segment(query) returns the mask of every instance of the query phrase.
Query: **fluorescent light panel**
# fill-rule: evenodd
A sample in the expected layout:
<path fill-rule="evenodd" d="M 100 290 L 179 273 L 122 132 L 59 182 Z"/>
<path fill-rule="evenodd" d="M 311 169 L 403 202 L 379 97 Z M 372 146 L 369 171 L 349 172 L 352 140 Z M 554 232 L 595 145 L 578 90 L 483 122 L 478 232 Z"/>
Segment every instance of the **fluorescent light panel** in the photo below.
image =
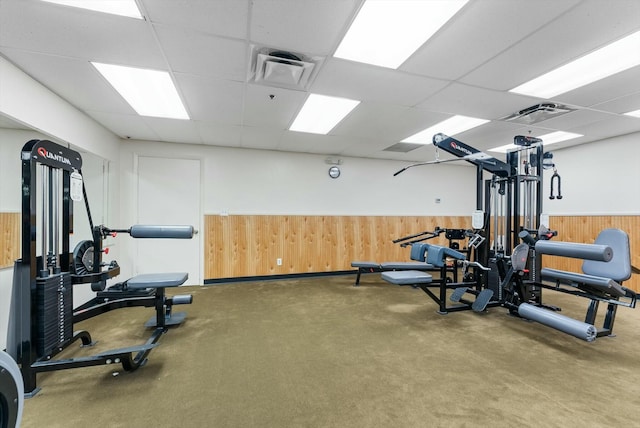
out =
<path fill-rule="evenodd" d="M 623 114 L 627 115 L 640 118 L 640 109 L 639 110 L 631 111 Z"/>
<path fill-rule="evenodd" d="M 448 136 L 453 136 L 486 123 L 490 121 L 488 120 L 457 115 L 417 133 L 401 141 L 407 143 L 428 144 L 432 143 L 433 134 L 442 133 Z"/>
<path fill-rule="evenodd" d="M 129 17 L 140 19 L 144 19 L 135 1 L 136 0 L 41 0 L 46 2 L 91 10 L 106 13 Z"/>
<path fill-rule="evenodd" d="M 512 92 L 547 99 L 612 75 L 627 69 L 640 65 L 640 30 L 605 47 L 593 52 L 515 88 L 509 91 Z"/>
<path fill-rule="evenodd" d="M 168 72 L 136 68 L 92 62 L 94 66 L 133 108 L 139 115 L 156 117 L 180 119 L 190 119 L 187 113 Z"/>
<path fill-rule="evenodd" d="M 581 134 L 573 133 L 561 131 L 554 132 L 538 136 L 538 138 L 542 139 L 542 143 L 545 147 L 560 142 L 584 136 Z M 505 153 L 509 151 L 517 149 L 521 147 L 512 143 L 508 144 L 487 150 L 493 152 Z"/>
<path fill-rule="evenodd" d="M 310 94 L 291 126 L 288 130 L 319 134 L 327 134 L 348 114 L 360 103 L 360 101 L 314 94 Z"/>
<path fill-rule="evenodd" d="M 466 4 L 468 0 L 368 0 L 364 4 L 335 52 L 335 57 L 396 69 L 435 33 L 440 28 Z"/>

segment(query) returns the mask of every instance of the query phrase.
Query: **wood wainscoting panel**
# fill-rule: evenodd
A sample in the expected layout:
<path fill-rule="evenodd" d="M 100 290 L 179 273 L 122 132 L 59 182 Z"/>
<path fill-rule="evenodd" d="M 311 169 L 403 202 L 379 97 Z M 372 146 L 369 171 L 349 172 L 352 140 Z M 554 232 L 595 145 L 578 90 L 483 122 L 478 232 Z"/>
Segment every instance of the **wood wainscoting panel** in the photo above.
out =
<path fill-rule="evenodd" d="M 318 216 L 296 215 L 206 215 L 205 220 L 205 279 L 228 278 L 289 274 L 329 272 L 352 270 L 350 265 L 353 260 L 390 261 L 409 261 L 409 250 L 391 242 L 395 239 L 420 232 L 433 230 L 437 227 L 446 228 L 470 228 L 469 216 L 434 217 L 418 216 Z M 442 236 L 431 242 L 446 245 L 446 239 Z M 282 265 L 277 264 L 278 259 L 282 259 Z"/>
<path fill-rule="evenodd" d="M 0 268 L 11 267 L 16 259 L 20 258 L 20 213 L 14 213 L 4 212 L 0 214 Z"/>
<path fill-rule="evenodd" d="M 409 261 L 409 249 L 393 243 L 394 239 L 416 233 L 433 230 L 437 227 L 446 228 L 470 228 L 470 218 L 466 216 L 332 216 L 280 215 L 206 215 L 205 220 L 205 279 L 229 278 L 352 270 L 350 263 L 355 260 L 383 262 L 388 261 Z M 640 216 L 551 216 L 550 228 L 558 231 L 557 241 L 593 243 L 599 232 L 604 229 L 614 227 L 624 230 L 630 235 L 632 265 L 640 268 Z M 581 272 L 581 260 L 560 257 L 544 256 L 543 266 L 570 271 Z M 623 285 L 640 292 L 640 275 L 635 275 Z M 430 242 L 446 246 L 447 242 L 443 235 Z M 277 259 L 282 259 L 282 265 L 277 265 Z"/>

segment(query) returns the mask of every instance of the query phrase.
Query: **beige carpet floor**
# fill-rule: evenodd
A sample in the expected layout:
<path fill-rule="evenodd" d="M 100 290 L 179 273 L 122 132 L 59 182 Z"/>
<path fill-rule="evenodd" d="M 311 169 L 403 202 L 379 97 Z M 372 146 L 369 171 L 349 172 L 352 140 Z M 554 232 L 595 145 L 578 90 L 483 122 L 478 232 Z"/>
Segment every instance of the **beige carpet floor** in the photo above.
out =
<path fill-rule="evenodd" d="M 194 294 L 194 304 L 175 308 L 189 312 L 185 323 L 164 335 L 145 366 L 134 372 L 125 372 L 117 365 L 82 368 L 38 375 L 41 392 L 26 401 L 22 427 L 502 427 L 640 427 L 640 309 L 619 308 L 614 338 L 604 337 L 588 343 L 546 327 L 509 316 L 504 308 L 491 308 L 485 313 L 462 312 L 438 316 L 435 304 L 420 290 L 389 285 L 377 273 L 364 276 L 360 287 L 353 287 L 354 276 L 325 277 L 309 279 L 238 283 L 180 289 Z M 90 331 L 97 344 L 91 349 L 68 349 L 60 357 L 91 354 L 144 342 L 149 333 L 142 325 L 153 313 L 148 307 L 117 310 L 77 325 Z M 587 300 L 545 291 L 544 301 L 561 306 L 565 315 L 583 319 Z"/>

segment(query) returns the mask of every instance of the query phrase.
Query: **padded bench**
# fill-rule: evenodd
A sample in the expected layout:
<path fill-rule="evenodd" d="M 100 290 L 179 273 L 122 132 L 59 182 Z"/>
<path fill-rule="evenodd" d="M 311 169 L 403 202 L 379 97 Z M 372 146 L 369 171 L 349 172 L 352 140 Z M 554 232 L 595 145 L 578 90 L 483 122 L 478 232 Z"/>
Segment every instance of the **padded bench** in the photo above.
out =
<path fill-rule="evenodd" d="M 387 262 L 379 263 L 371 261 L 351 261 L 351 266 L 358 269 L 356 280 L 354 285 L 359 286 L 360 278 L 362 273 L 369 273 L 391 271 L 411 270 L 420 271 L 425 271 L 436 270 L 436 267 L 431 264 L 417 261 L 411 262 Z"/>
<path fill-rule="evenodd" d="M 421 284 L 432 283 L 432 276 L 425 272 L 414 270 L 406 270 L 404 271 L 393 271 L 383 272 L 381 276 L 386 281 L 390 283 L 403 286 L 408 285 L 415 287 L 417 287 Z"/>
<path fill-rule="evenodd" d="M 184 284 L 188 278 L 188 273 L 184 272 L 178 272 L 176 273 L 163 273 L 141 274 L 131 278 L 127 282 L 127 288 L 132 289 L 161 288 L 178 286 Z"/>
<path fill-rule="evenodd" d="M 191 295 L 179 295 L 167 298 L 164 292 L 166 287 L 176 287 L 185 283 L 188 278 L 188 273 L 184 272 L 177 272 L 173 273 L 161 273 L 141 274 L 131 278 L 127 282 L 127 289 L 132 290 L 155 290 L 155 302 L 156 316 L 152 317 L 145 325 L 147 327 L 159 327 L 163 328 L 176 325 L 182 323 L 186 317 L 186 312 L 172 313 L 172 306 L 182 304 L 191 304 L 193 299 Z"/>

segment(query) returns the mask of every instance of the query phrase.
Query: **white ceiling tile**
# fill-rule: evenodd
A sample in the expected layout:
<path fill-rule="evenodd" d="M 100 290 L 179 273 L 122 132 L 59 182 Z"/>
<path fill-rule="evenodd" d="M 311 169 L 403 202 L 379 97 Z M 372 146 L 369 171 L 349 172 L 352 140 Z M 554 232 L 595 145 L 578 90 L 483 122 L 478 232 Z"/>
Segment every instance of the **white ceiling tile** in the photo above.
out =
<path fill-rule="evenodd" d="M 484 0 L 471 2 L 466 6 L 419 50 L 402 65 L 399 69 L 422 75 L 452 80 L 458 79 L 525 37 L 579 2 L 579 0 L 540 0 L 536 1 L 524 0 Z"/>
<path fill-rule="evenodd" d="M 341 135 L 353 137 L 358 137 L 378 139 L 386 139 L 390 141 L 396 142 L 406 137 L 405 132 L 405 125 L 402 118 L 410 109 L 409 107 L 371 102 L 362 102 L 349 115 L 331 131 L 331 135 Z"/>
<path fill-rule="evenodd" d="M 184 143 L 203 144 L 197 127 L 196 122 L 188 120 L 170 119 L 150 117 L 144 117 L 143 119 L 146 124 L 160 136 L 160 140 L 166 142 Z"/>
<path fill-rule="evenodd" d="M 414 106 L 447 85 L 446 81 L 427 78 L 406 73 L 402 73 L 389 69 L 339 59 L 331 58 L 326 61 L 312 86 L 312 92 L 327 95 L 337 96 L 364 101 L 383 102 L 406 106 Z"/>
<path fill-rule="evenodd" d="M 512 142 L 516 134 L 541 135 L 555 129 L 582 133 L 586 136 L 554 147 L 564 147 L 638 131 L 640 118 L 620 117 L 620 113 L 640 108 L 640 68 L 629 70 L 559 96 L 555 101 L 575 106 L 580 111 L 529 127 L 495 120 L 538 103 L 542 100 L 505 92 L 520 83 L 634 31 L 640 30 L 640 0 L 472 0 L 397 71 L 330 57 L 364 0 L 137 0 L 147 18 L 143 21 L 29 0 L 0 0 L 0 54 L 115 134 L 140 140 L 193 142 L 219 146 L 264 148 L 300 152 L 410 161 L 433 160 L 435 148 L 430 144 L 407 153 L 386 152 L 382 149 L 456 114 L 492 119 L 490 123 L 455 136 L 480 150 Z M 88 65 L 90 60 L 170 71 L 193 120 L 180 122 L 138 117 L 117 93 Z M 325 57 L 308 91 L 295 91 L 247 83 L 250 46 L 254 44 Z M 310 92 L 361 100 L 361 104 L 326 136 L 286 131 Z"/>
<path fill-rule="evenodd" d="M 589 107 L 619 98 L 624 97 L 631 93 L 635 93 L 640 92 L 640 65 L 588 85 L 557 96 L 555 99 L 563 103 L 572 104 Z M 640 47 L 639 45 L 637 55 L 640 55 Z"/>
<path fill-rule="evenodd" d="M 640 28 L 640 2 L 633 0 L 621 0 L 613 3 L 599 0 L 587 0 L 556 19 L 551 19 L 548 24 L 470 73 L 460 80 L 466 83 L 498 90 L 509 90 L 531 79 L 556 68 L 608 44 Z"/>
<path fill-rule="evenodd" d="M 568 131 L 577 127 L 586 125 L 606 120 L 612 118 L 612 114 L 590 110 L 578 110 L 570 113 L 564 114 L 557 117 L 542 121 L 535 124 L 538 127 L 554 130 L 564 130 Z"/>
<path fill-rule="evenodd" d="M 264 127 L 268 126 L 278 130 L 287 129 L 304 103 L 307 97 L 306 92 L 283 89 L 253 84 L 246 85 L 244 116 L 243 124 L 249 127 Z"/>
<path fill-rule="evenodd" d="M 242 121 L 242 111 L 244 86 L 241 82 L 175 73 L 179 92 L 182 96 L 191 119 L 202 121 L 208 120 L 219 123 L 229 123 L 235 125 L 240 125 Z"/>
<path fill-rule="evenodd" d="M 12 58 L 13 63 L 23 69 L 31 70 L 31 76 L 46 87 L 53 88 L 58 95 L 77 107 L 81 109 L 124 114 L 135 114 L 134 110 L 100 74 L 88 61 L 76 59 L 15 50 L 6 48 L 0 48 L 0 52 Z"/>
<path fill-rule="evenodd" d="M 640 110 L 640 91 L 634 93 L 602 103 L 596 104 L 592 107 L 595 109 L 601 110 L 609 112 L 621 114 L 630 112 L 631 111 Z"/>
<path fill-rule="evenodd" d="M 345 32 L 358 5 L 361 0 L 298 0 L 294 1 L 286 0 L 253 0 L 252 5 L 252 14 L 250 32 L 250 41 L 264 46 L 313 55 L 329 55 L 333 52 Z"/>
<path fill-rule="evenodd" d="M 247 47 L 244 42 L 236 40 L 214 36 L 190 30 L 159 26 L 156 30 L 158 38 L 162 46 L 168 62 L 172 70 L 176 72 L 193 74 L 203 76 L 222 78 L 238 81 L 243 81 L 247 73 Z"/>
<path fill-rule="evenodd" d="M 242 127 L 237 125 L 232 125 L 221 123 L 217 123 L 209 121 L 195 121 L 202 144 L 210 145 L 234 147 L 240 147 L 241 139 Z"/>
<path fill-rule="evenodd" d="M 498 119 L 530 106 L 536 104 L 536 100 L 530 97 L 510 93 L 506 92 L 480 88 L 458 83 L 453 83 L 418 105 L 417 107 L 435 111 L 448 112 L 452 115 L 458 114 L 473 117 L 485 119 Z"/>
<path fill-rule="evenodd" d="M 140 0 L 147 17 L 153 24 L 161 24 L 228 37 L 243 39 L 247 37 L 247 22 L 249 10 L 249 0 L 222 1 L 202 0 Z"/>
<path fill-rule="evenodd" d="M 245 126 L 242 132 L 241 143 L 241 147 L 248 148 L 260 149 L 277 150 L 282 134 L 286 131 L 279 129 L 275 129 L 268 127 L 254 127 Z"/>
<path fill-rule="evenodd" d="M 109 113 L 94 111 L 87 111 L 87 114 L 96 120 L 96 121 L 115 134 L 124 139 L 148 140 L 155 141 L 160 141 L 160 135 L 158 134 L 146 124 L 142 117 L 134 114 L 128 115 Z"/>
<path fill-rule="evenodd" d="M 145 21 L 102 13 L 93 12 L 71 7 L 64 7 L 37 1 L 11 1 L 3 0 L 0 16 L 0 45 L 17 49 L 109 63 L 159 69 L 166 69 L 162 53 L 150 28 Z"/>

